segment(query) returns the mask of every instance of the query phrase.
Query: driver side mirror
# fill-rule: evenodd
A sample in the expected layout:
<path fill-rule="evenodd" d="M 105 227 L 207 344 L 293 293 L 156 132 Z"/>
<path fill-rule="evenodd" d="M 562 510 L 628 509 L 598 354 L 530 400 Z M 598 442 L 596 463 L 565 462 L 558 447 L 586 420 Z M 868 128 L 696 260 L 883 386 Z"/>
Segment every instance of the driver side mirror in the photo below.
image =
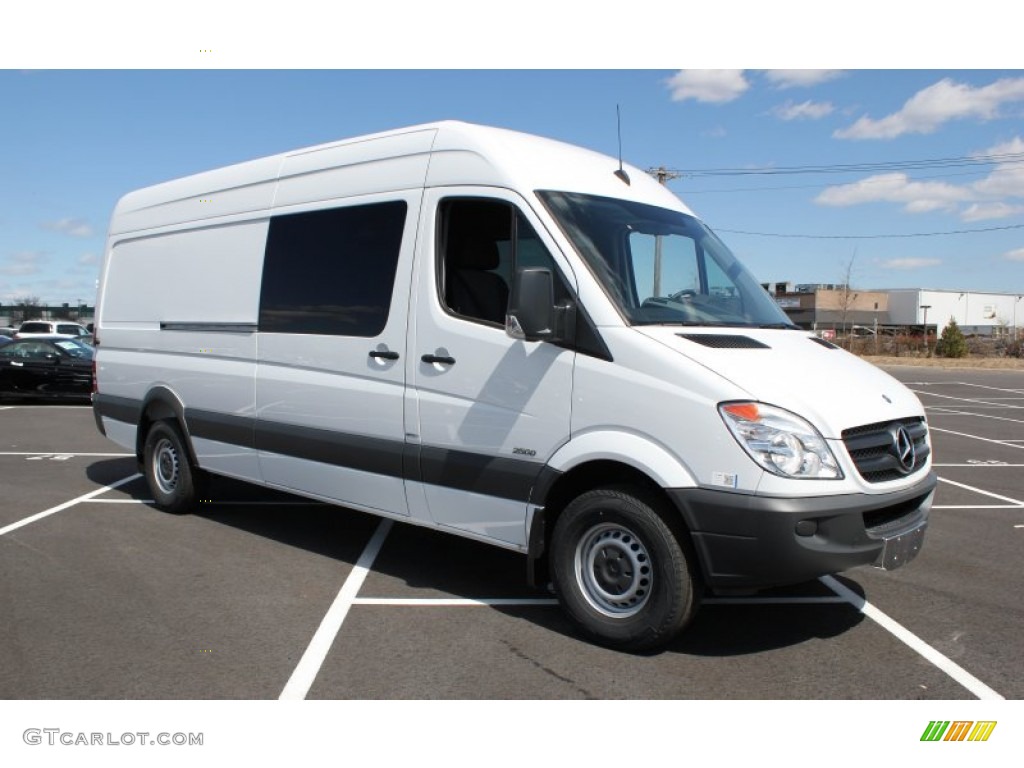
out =
<path fill-rule="evenodd" d="M 513 338 L 530 341 L 551 339 L 554 334 L 555 314 L 553 278 L 550 270 L 541 268 L 524 268 L 516 271 L 513 282 L 510 304 L 506 318 L 506 334 Z"/>
<path fill-rule="evenodd" d="M 555 303 L 554 275 L 550 269 L 531 267 L 517 270 L 514 277 L 509 308 L 506 317 L 506 334 L 512 338 L 527 341 L 546 341 L 558 344 L 573 345 L 575 340 L 576 318 L 576 306 L 570 299 Z"/>

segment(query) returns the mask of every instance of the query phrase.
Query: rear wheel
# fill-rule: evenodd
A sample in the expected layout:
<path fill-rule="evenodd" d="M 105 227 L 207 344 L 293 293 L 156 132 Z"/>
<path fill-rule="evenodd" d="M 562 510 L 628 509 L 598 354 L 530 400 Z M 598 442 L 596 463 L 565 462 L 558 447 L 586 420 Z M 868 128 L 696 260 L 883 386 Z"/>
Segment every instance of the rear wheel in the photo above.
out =
<path fill-rule="evenodd" d="M 585 634 L 602 644 L 626 650 L 647 650 L 666 644 L 688 624 L 697 608 L 692 558 L 659 500 L 625 487 L 592 490 L 576 498 L 559 517 L 552 536 L 551 570 L 558 597 L 569 616 Z"/>
<path fill-rule="evenodd" d="M 147 435 L 143 451 L 143 467 L 145 476 L 157 507 L 168 512 L 179 514 L 192 510 L 197 500 L 195 473 L 189 461 L 181 433 L 172 422 L 158 421 L 153 424 Z"/>

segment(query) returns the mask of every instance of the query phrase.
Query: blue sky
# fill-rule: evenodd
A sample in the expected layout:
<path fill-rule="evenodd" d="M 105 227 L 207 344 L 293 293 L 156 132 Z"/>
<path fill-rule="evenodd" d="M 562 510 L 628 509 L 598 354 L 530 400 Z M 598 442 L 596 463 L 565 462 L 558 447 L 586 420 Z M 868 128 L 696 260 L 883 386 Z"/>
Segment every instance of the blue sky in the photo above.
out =
<path fill-rule="evenodd" d="M 0 302 L 33 295 L 49 303 L 92 302 L 110 212 L 120 196 L 136 188 L 230 163 L 359 134 L 448 118 L 496 125 L 552 137 L 612 154 L 617 152 L 615 109 L 621 107 L 624 158 L 640 168 L 663 166 L 683 173 L 668 186 L 713 227 L 762 281 L 841 282 L 852 262 L 852 283 L 859 288 L 919 287 L 1024 293 L 1024 70 L 559 70 L 353 70 L 141 70 L 9 69 L 0 71 Z M 829 172 L 792 173 L 810 165 Z M 836 166 L 857 166 L 840 174 Z"/>

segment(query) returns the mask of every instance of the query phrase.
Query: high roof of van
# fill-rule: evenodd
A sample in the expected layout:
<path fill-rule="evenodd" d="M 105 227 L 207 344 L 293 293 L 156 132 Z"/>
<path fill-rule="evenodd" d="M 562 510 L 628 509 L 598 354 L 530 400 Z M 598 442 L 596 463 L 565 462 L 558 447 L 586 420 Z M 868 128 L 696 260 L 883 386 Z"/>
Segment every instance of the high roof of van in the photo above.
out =
<path fill-rule="evenodd" d="M 117 204 L 111 221 L 110 234 L 138 231 L 199 220 L 223 218 L 351 196 L 437 186 L 495 186 L 517 190 L 523 195 L 542 188 L 637 200 L 690 213 L 680 200 L 642 170 L 624 163 L 628 184 L 614 173 L 620 168 L 618 159 L 565 143 L 520 132 L 456 121 L 442 121 L 337 141 L 253 160 L 159 184 L 127 194 Z"/>

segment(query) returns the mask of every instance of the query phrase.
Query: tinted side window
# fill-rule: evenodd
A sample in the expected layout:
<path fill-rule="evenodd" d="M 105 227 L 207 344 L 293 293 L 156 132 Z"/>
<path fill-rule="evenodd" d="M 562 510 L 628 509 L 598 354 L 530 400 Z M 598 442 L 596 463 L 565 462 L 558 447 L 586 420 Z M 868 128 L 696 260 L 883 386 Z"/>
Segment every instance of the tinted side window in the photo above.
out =
<path fill-rule="evenodd" d="M 271 332 L 372 337 L 381 334 L 387 322 L 407 209 L 405 201 L 383 203 L 276 216 L 271 219 L 264 262 L 260 303 L 259 330 Z"/>

